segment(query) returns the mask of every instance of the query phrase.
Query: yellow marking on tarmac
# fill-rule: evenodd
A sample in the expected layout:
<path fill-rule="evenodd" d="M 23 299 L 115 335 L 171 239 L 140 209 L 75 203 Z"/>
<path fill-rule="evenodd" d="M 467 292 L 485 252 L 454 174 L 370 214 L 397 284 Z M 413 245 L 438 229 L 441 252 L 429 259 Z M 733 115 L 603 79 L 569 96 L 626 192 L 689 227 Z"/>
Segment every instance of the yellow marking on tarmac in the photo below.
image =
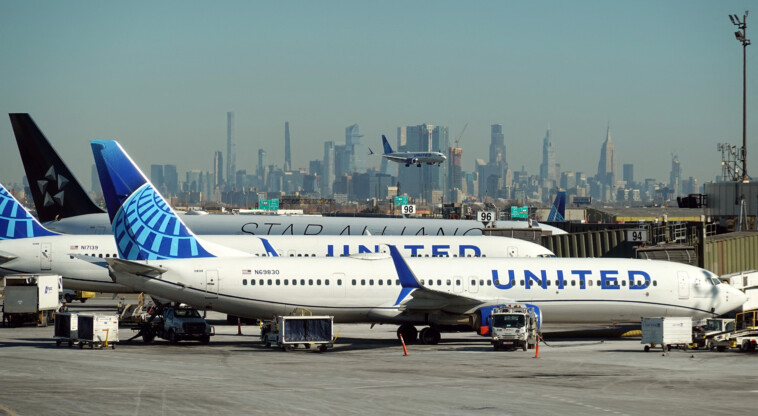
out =
<path fill-rule="evenodd" d="M 19 416 L 18 414 L 6 406 L 0 405 L 0 411 L 2 411 L 11 416 Z"/>

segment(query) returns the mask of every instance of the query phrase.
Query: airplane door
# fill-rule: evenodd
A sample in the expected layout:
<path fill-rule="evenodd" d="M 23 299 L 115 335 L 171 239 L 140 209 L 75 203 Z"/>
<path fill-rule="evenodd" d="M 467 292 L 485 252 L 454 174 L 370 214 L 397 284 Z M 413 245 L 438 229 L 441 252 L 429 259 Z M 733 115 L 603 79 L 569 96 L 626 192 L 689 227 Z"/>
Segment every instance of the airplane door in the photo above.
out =
<path fill-rule="evenodd" d="M 206 286 L 205 299 L 217 299 L 218 295 L 219 278 L 217 270 L 206 270 Z"/>
<path fill-rule="evenodd" d="M 347 281 L 344 273 L 333 273 L 330 284 L 331 284 L 333 288 L 333 292 L 336 297 L 344 297 L 346 289 Z"/>
<path fill-rule="evenodd" d="M 455 293 L 462 293 L 463 291 L 463 282 L 465 278 L 461 276 L 454 276 L 453 279 L 453 288 Z"/>
<path fill-rule="evenodd" d="M 509 246 L 508 249 L 508 256 L 511 257 L 518 257 L 518 247 L 514 246 Z"/>
<path fill-rule="evenodd" d="M 52 243 L 40 243 L 40 270 L 51 270 L 52 256 Z"/>
<path fill-rule="evenodd" d="M 478 283 L 477 276 L 468 276 L 467 278 L 468 288 L 469 292 L 473 293 L 477 293 L 479 287 Z"/>
<path fill-rule="evenodd" d="M 687 272 L 681 271 L 678 274 L 678 291 L 679 299 L 688 299 L 690 295 L 690 287 L 689 280 Z"/>

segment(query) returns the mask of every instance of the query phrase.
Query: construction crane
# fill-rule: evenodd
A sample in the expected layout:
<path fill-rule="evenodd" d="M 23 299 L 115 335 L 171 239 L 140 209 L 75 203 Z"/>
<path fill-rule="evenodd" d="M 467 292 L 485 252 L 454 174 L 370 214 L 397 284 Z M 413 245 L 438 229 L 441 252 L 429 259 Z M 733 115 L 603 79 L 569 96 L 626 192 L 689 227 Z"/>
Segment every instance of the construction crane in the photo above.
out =
<path fill-rule="evenodd" d="M 467 127 L 468 123 L 466 123 L 463 128 L 459 135 L 457 137 L 455 141 L 455 148 L 459 148 L 459 142 Z"/>

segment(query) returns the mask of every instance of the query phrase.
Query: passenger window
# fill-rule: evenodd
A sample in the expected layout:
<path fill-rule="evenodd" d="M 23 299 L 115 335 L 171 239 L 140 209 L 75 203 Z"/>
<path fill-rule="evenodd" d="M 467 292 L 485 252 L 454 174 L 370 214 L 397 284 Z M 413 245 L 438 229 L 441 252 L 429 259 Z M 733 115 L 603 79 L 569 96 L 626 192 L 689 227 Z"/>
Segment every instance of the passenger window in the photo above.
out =
<path fill-rule="evenodd" d="M 247 279 L 243 279 L 242 283 L 244 284 L 242 285 L 247 285 Z"/>
<path fill-rule="evenodd" d="M 262 279 L 259 280 L 259 285 L 263 286 L 264 284 L 264 280 Z M 270 285 L 270 282 L 269 283 Z"/>
<path fill-rule="evenodd" d="M 284 285 L 288 285 L 288 279 L 284 279 Z"/>
<path fill-rule="evenodd" d="M 354 287 L 357 283 L 356 279 L 352 279 L 352 284 Z"/>
<path fill-rule="evenodd" d="M 602 286 L 600 279 L 599 281 L 598 279 L 597 284 L 598 286 Z"/>
<path fill-rule="evenodd" d="M 320 286 L 322 282 L 321 283 L 321 279 L 317 279 L 316 281 L 318 283 L 316 284 Z"/>
<path fill-rule="evenodd" d="M 623 284 L 621 285 L 625 287 L 626 285 L 626 281 L 622 281 L 621 283 Z"/>
<path fill-rule="evenodd" d="M 308 285 L 312 286 L 313 284 L 313 280 L 311 279 L 308 280 Z"/>
<path fill-rule="evenodd" d="M 456 278 L 455 284 L 456 286 L 460 286 L 461 284 L 461 280 L 457 279 Z"/>
<path fill-rule="evenodd" d="M 378 279 L 377 283 L 379 284 L 377 285 L 381 285 L 379 286 L 383 285 L 383 281 L 380 279 Z M 423 280 L 422 283 L 423 285 Z"/>
<path fill-rule="evenodd" d="M 390 282 L 393 282 L 389 279 L 387 279 L 387 284 L 389 287 L 392 283 Z"/>
<path fill-rule="evenodd" d="M 337 280 L 337 285 L 340 286 L 342 285 L 342 280 L 340 279 Z"/>
<path fill-rule="evenodd" d="M 476 286 L 476 280 L 471 280 L 471 286 Z"/>
<path fill-rule="evenodd" d="M 487 286 L 491 286 L 492 283 L 491 280 L 487 280 L 487 282 L 486 280 Z"/>
<path fill-rule="evenodd" d="M 103 258 L 103 254 L 101 252 L 98 256 L 99 258 Z"/>
<path fill-rule="evenodd" d="M 297 284 L 297 279 L 293 279 L 292 284 L 294 286 L 298 285 Z"/>
<path fill-rule="evenodd" d="M 256 284 L 255 280 L 253 278 L 252 280 L 251 278 L 250 283 L 251 286 Z"/>
<path fill-rule="evenodd" d="M 437 281 L 437 285 L 440 286 L 442 285 L 442 282 L 439 278 Z"/>
<path fill-rule="evenodd" d="M 374 285 L 374 280 L 372 279 L 369 280 L 369 285 L 372 286 Z"/>
<path fill-rule="evenodd" d="M 572 280 L 571 282 L 571 286 L 575 286 L 576 282 L 577 281 Z"/>
<path fill-rule="evenodd" d="M 272 279 L 268 279 L 268 285 L 272 285 Z"/>
<path fill-rule="evenodd" d="M 361 286 L 365 286 L 366 284 L 366 283 L 365 279 L 361 279 Z"/>
<path fill-rule="evenodd" d="M 280 284 L 280 279 L 276 279 L 276 281 L 275 281 L 277 286 L 281 285 Z"/>
<path fill-rule="evenodd" d="M 524 286 L 524 280 L 520 280 L 520 286 Z"/>
<path fill-rule="evenodd" d="M 326 278 L 324 282 L 325 286 L 329 286 L 329 280 L 327 279 Z"/>
<path fill-rule="evenodd" d="M 400 283 L 399 279 L 396 279 L 395 281 L 395 285 L 400 285 Z"/>
<path fill-rule="evenodd" d="M 300 285 L 303 286 L 305 286 L 305 279 L 301 279 L 300 281 Z"/>
<path fill-rule="evenodd" d="M 653 286 L 657 286 L 657 282 L 655 279 L 653 282 Z"/>
<path fill-rule="evenodd" d="M 421 285 L 424 285 L 425 283 L 424 279 L 421 279 L 420 282 Z"/>
<path fill-rule="evenodd" d="M 447 286 L 450 286 L 451 285 L 451 281 L 452 280 L 448 279 L 446 281 Z"/>

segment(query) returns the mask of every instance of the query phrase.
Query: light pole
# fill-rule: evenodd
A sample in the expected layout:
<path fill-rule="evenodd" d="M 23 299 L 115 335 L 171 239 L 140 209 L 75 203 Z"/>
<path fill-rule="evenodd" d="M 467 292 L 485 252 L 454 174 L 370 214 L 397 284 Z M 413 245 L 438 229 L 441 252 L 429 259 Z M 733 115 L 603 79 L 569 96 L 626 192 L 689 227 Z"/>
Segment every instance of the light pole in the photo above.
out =
<path fill-rule="evenodd" d="M 735 32 L 735 37 L 743 44 L 743 128 L 742 169 L 743 173 L 742 182 L 748 184 L 749 180 L 747 169 L 746 130 L 746 47 L 751 44 L 750 40 L 746 38 L 746 19 L 749 11 L 745 11 L 742 20 L 736 15 L 729 15 L 731 22 L 740 29 Z"/>

